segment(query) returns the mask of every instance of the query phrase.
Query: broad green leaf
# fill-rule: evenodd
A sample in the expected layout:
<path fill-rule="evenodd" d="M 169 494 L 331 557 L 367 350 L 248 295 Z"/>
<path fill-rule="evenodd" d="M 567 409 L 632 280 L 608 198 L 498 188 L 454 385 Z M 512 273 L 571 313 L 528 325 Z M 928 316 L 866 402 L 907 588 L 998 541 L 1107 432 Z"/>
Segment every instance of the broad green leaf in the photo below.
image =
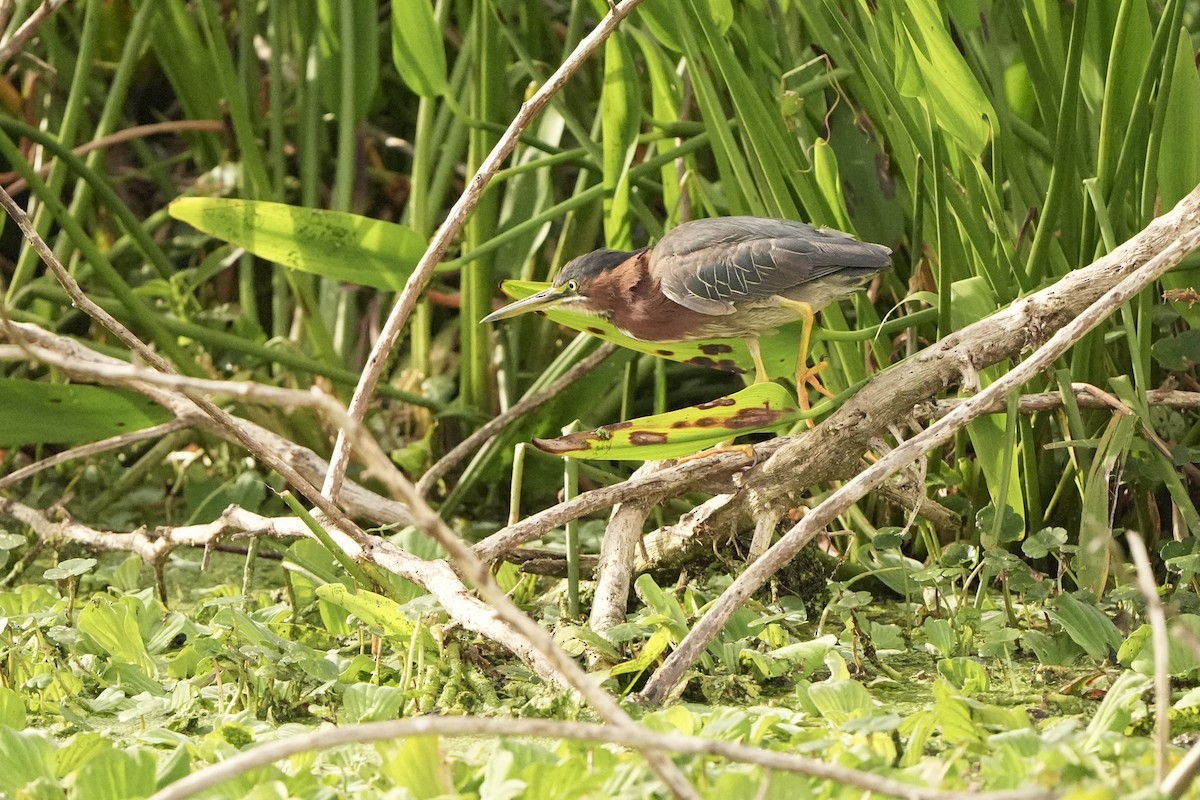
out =
<path fill-rule="evenodd" d="M 680 639 L 688 633 L 687 619 L 682 607 L 677 599 L 663 590 L 649 574 L 641 574 L 635 581 L 634 586 L 637 596 L 650 608 L 669 621 L 674 635 Z"/>
<path fill-rule="evenodd" d="M 772 650 L 767 654 L 774 658 L 791 662 L 793 674 L 806 675 L 815 672 L 822 666 L 824 658 L 837 643 L 836 637 L 831 634 L 827 634 L 818 638 L 783 646 Z"/>
<path fill-rule="evenodd" d="M 212 198 L 184 198 L 173 202 L 169 208 L 171 215 L 215 237 L 242 247 L 256 255 L 284 266 L 335 280 L 386 290 L 401 290 L 426 248 L 425 239 L 409 227 L 348 213 L 305 208 L 278 203 Z"/>
<path fill-rule="evenodd" d="M 22 788 L 35 781 L 43 781 L 57 785 L 52 747 L 49 740 L 36 732 L 22 733 L 0 725 L 0 772 L 0 796 L 17 797 Z"/>
<path fill-rule="evenodd" d="M 644 672 L 656 663 L 661 655 L 665 652 L 671 641 L 670 631 L 665 626 L 657 629 L 641 648 L 635 657 L 612 667 L 609 673 L 613 677 L 625 674 L 636 674 Z"/>
<path fill-rule="evenodd" d="M 963 657 L 941 658 L 937 663 L 937 673 L 947 680 L 957 689 L 967 696 L 974 696 L 988 691 L 990 684 L 990 680 L 985 668 L 975 660 Z"/>
<path fill-rule="evenodd" d="M 65 580 L 72 577 L 76 577 L 87 573 L 97 564 L 97 560 L 92 558 L 75 558 L 62 561 L 55 567 L 45 570 L 43 577 L 48 580 Z"/>
<path fill-rule="evenodd" d="M 89 635 L 116 661 L 139 667 L 148 674 L 154 674 L 155 667 L 144 642 L 136 615 L 127 605 L 112 600 L 102 595 L 97 595 L 80 611 L 77 624 L 80 631 Z"/>
<path fill-rule="evenodd" d="M 416 94 L 425 97 L 431 97 L 443 94 L 447 88 L 446 74 L 447 70 L 443 38 L 434 15 L 430 0 L 392 0 L 392 52 L 394 64 L 405 83 Z"/>
<path fill-rule="evenodd" d="M 1169 646 L 1168 651 L 1168 673 L 1173 676 L 1184 676 L 1200 668 L 1200 657 L 1189 643 L 1200 631 L 1200 616 L 1193 614 L 1183 614 L 1167 621 Z M 1132 659 L 1131 668 L 1144 675 L 1153 675 L 1155 667 L 1152 638 L 1147 638 L 1140 652 Z"/>
<path fill-rule="evenodd" d="M 863 555 L 863 560 L 869 565 L 872 575 L 891 590 L 902 596 L 910 596 L 919 592 L 920 587 L 914 577 L 922 568 L 921 563 L 898 552 L 877 552 Z"/>
<path fill-rule="evenodd" d="M 1164 369 L 1183 372 L 1200 365 L 1200 329 L 1182 331 L 1175 335 L 1166 336 L 1153 343 L 1151 350 L 1153 357 Z"/>
<path fill-rule="evenodd" d="M 1076 661 L 1083 651 L 1068 635 L 1062 632 L 1051 634 L 1030 630 L 1023 633 L 1021 639 L 1025 646 L 1032 650 L 1040 664 L 1052 666 L 1070 666 Z"/>
<path fill-rule="evenodd" d="M 603 426 L 593 431 L 583 431 L 552 439 L 534 439 L 534 444 L 545 452 L 572 458 L 615 460 L 651 460 L 680 457 L 713 446 L 741 434 L 772 429 L 798 420 L 799 411 L 794 397 L 783 387 L 773 382 L 752 385 L 734 394 L 684 409 Z"/>
<path fill-rule="evenodd" d="M 1109 689 L 1087 728 L 1088 740 L 1087 745 L 1090 750 L 1098 743 L 1101 736 L 1106 733 L 1124 734 L 1133 717 L 1133 712 L 1141 697 L 1150 687 L 1152 682 L 1152 678 L 1130 671 L 1126 671 L 1120 675 Z"/>
<path fill-rule="evenodd" d="M 398 686 L 376 685 L 362 682 L 349 685 L 342 696 L 341 716 L 344 722 L 358 723 L 391 720 L 399 718 L 401 705 L 405 698 L 405 690 Z"/>
<path fill-rule="evenodd" d="M 947 681 L 940 679 L 934 683 L 933 692 L 935 699 L 935 710 L 938 726 L 944 739 L 949 743 L 956 745 L 978 742 L 982 737 L 984 732 L 972 717 L 970 706 Z"/>
<path fill-rule="evenodd" d="M 902 723 L 899 732 L 907 737 L 905 751 L 900 762 L 900 766 L 911 767 L 919 763 L 923 753 L 926 752 L 926 745 L 937 728 L 937 714 L 931 710 L 909 715 Z"/>
<path fill-rule="evenodd" d="M 169 412 L 137 393 L 115 388 L 0 378 L 0 447 L 16 447 L 35 444 L 73 445 L 96 441 L 124 433 L 140 430 L 169 421 L 173 417 Z"/>
<path fill-rule="evenodd" d="M 1064 594 L 1058 598 L 1056 610 L 1048 611 L 1049 616 L 1060 624 L 1073 641 L 1085 650 L 1090 657 L 1101 662 L 1121 646 L 1124 637 L 1109 618 L 1098 608 L 1094 605 L 1084 603 L 1072 595 Z"/>
<path fill-rule="evenodd" d="M 55 762 L 58 775 L 66 775 L 80 769 L 86 764 L 103 753 L 113 749 L 113 743 L 101 734 L 92 732 L 82 732 L 75 735 L 55 753 Z"/>
<path fill-rule="evenodd" d="M 440 738 L 435 736 L 413 736 L 400 741 L 380 743 L 377 748 L 382 758 L 382 772 L 392 780 L 395 789 L 408 790 L 404 795 L 417 800 L 423 800 L 448 795 L 454 788 L 447 759 L 442 751 Z"/>
<path fill-rule="evenodd" d="M 1148 624 L 1144 624 L 1129 633 L 1126 639 L 1118 650 L 1118 663 L 1124 666 L 1130 666 L 1135 658 L 1139 657 L 1143 649 L 1148 646 L 1152 646 L 1152 627 Z"/>
<path fill-rule="evenodd" d="M 948 621 L 930 617 L 925 620 L 922 627 L 926 640 L 926 648 L 937 654 L 947 657 L 954 656 L 958 650 L 958 639 L 952 627 Z"/>
<path fill-rule="evenodd" d="M 897 83 L 902 95 L 918 99 L 937 126 L 949 133 L 972 157 L 981 153 L 990 136 L 991 125 L 996 119 L 996 113 L 954 42 L 942 13 L 935 0 L 914 0 L 913 2 L 893 4 L 893 9 L 899 21 L 896 28 Z"/>
<path fill-rule="evenodd" d="M 365 624 L 382 628 L 386 635 L 406 638 L 411 636 L 414 630 L 414 624 L 399 611 L 396 603 L 388 598 L 362 589 L 353 591 L 341 583 L 330 583 L 316 588 L 316 595 L 321 599 L 339 606 L 350 612 Z"/>
<path fill-rule="evenodd" d="M 809 698 L 825 718 L 835 725 L 841 726 L 850 718 L 860 716 L 873 710 L 874 702 L 866 689 L 859 681 L 852 679 L 845 679 L 814 684 L 808 688 Z"/>
<path fill-rule="evenodd" d="M 6 727 L 16 730 L 24 729 L 26 722 L 25 696 L 7 687 L 0 686 L 0 727 Z"/>
<path fill-rule="evenodd" d="M 148 797 L 154 793 L 157 787 L 156 771 L 157 761 L 154 753 L 142 748 L 130 749 L 112 749 L 104 751 L 85 765 L 77 775 L 77 786 L 87 786 L 86 796 L 91 800 L 125 800 Z"/>

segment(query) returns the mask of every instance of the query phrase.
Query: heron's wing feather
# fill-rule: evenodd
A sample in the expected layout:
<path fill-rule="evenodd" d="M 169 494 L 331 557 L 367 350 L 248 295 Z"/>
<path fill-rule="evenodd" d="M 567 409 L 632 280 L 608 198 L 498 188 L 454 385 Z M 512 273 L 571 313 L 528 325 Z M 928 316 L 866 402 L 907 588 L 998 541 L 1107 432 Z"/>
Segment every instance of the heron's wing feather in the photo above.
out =
<path fill-rule="evenodd" d="M 651 276 L 658 279 L 665 294 L 677 303 L 703 314 L 722 315 L 734 313 L 736 303 L 760 300 L 787 293 L 811 281 L 840 272 L 851 282 L 858 277 L 864 279 L 888 266 L 890 250 L 882 245 L 860 242 L 849 235 L 792 221 L 749 217 L 728 217 L 685 223 L 672 230 L 653 248 L 649 266 Z"/>

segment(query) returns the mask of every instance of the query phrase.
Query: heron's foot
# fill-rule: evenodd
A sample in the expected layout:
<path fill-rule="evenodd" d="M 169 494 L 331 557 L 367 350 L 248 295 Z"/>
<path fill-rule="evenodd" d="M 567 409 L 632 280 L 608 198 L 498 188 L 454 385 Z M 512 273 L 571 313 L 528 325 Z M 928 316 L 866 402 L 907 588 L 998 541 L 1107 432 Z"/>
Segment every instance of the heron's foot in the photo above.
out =
<path fill-rule="evenodd" d="M 811 405 L 808 400 L 806 388 L 811 387 L 826 397 L 833 398 L 833 394 L 822 385 L 818 376 L 829 365 L 824 360 L 809 368 L 806 363 L 798 371 L 795 378 L 798 399 L 802 410 L 807 411 L 811 409 Z"/>
<path fill-rule="evenodd" d="M 754 465 L 757 461 L 752 445 L 735 445 L 727 443 L 721 443 L 710 448 L 677 458 L 675 463 L 680 464 L 722 454 L 728 452 L 740 452 Z"/>

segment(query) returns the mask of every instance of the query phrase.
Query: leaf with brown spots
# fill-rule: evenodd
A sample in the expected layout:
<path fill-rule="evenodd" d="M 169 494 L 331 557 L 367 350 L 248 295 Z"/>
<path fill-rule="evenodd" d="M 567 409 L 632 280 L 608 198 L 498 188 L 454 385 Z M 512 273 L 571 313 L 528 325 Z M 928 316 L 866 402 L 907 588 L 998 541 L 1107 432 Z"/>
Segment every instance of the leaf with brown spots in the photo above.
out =
<path fill-rule="evenodd" d="M 688 455 L 721 443 L 741 434 L 766 430 L 794 423 L 800 417 L 794 398 L 783 386 L 772 382 L 752 385 L 734 394 L 688 408 L 601 427 L 594 431 L 578 432 L 553 439 L 534 439 L 535 446 L 548 453 L 575 458 L 607 460 L 634 460 L 639 461 L 672 458 Z"/>

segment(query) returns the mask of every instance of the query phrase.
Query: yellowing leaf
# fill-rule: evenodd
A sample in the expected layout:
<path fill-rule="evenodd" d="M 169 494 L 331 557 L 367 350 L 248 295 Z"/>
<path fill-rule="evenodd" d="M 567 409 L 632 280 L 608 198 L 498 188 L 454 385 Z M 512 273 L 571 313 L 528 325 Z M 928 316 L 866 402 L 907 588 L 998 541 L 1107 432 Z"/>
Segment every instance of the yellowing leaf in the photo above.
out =
<path fill-rule="evenodd" d="M 784 387 L 773 382 L 752 385 L 734 394 L 684 409 L 604 426 L 594 431 L 579 432 L 552 439 L 535 439 L 533 444 L 547 453 L 572 458 L 615 460 L 648 460 L 672 458 L 697 452 L 741 434 L 766 430 L 794 422 L 799 418 L 796 401 Z"/>

